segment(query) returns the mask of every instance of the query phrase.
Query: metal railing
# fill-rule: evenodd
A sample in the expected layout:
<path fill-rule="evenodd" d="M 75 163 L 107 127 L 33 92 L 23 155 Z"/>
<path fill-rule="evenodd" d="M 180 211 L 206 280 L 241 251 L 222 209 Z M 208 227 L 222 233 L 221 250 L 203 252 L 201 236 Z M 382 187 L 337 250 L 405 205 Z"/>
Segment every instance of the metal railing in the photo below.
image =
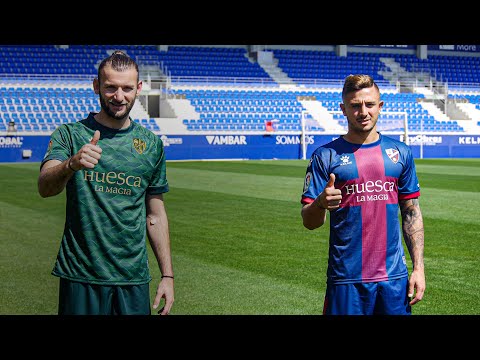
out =
<path fill-rule="evenodd" d="M 210 85 L 237 86 L 272 86 L 291 85 L 291 82 L 286 83 L 276 82 L 270 78 L 246 77 L 227 77 L 205 76 L 171 76 L 153 74 L 147 77 L 148 74 L 142 74 L 142 80 L 165 82 L 172 86 L 183 85 L 193 85 L 206 86 Z M 0 73 L 0 82 L 4 83 L 55 82 L 68 84 L 77 82 L 84 83 L 89 86 L 97 74 L 22 74 Z M 292 78 L 293 82 L 300 88 L 321 87 L 342 88 L 344 79 L 299 78 Z M 465 91 L 480 92 L 480 83 L 445 82 L 448 91 Z M 392 88 L 400 89 L 400 81 L 377 80 L 377 83 L 381 89 Z M 417 87 L 422 84 L 415 80 L 403 80 L 402 85 L 409 85 Z"/>

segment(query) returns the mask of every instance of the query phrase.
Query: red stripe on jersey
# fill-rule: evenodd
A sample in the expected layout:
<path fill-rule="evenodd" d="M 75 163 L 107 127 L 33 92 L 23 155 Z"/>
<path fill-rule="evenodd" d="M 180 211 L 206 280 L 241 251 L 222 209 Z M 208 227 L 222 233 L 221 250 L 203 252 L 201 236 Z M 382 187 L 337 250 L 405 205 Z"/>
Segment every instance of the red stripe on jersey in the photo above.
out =
<path fill-rule="evenodd" d="M 399 194 L 399 200 L 406 200 L 414 198 L 418 198 L 420 196 L 420 192 L 419 191 L 411 194 Z"/>
<path fill-rule="evenodd" d="M 313 203 L 315 199 L 313 199 L 308 197 L 302 196 L 301 203 L 304 204 L 308 204 Z"/>
<path fill-rule="evenodd" d="M 368 201 L 367 197 L 361 204 L 362 238 L 362 276 L 363 280 L 376 279 L 380 281 L 388 278 L 386 266 L 387 232 L 386 201 Z M 354 152 L 358 173 L 362 182 L 375 181 L 381 180 L 382 182 L 387 181 L 382 153 L 381 146 L 374 146 L 376 147 L 360 149 Z M 389 204 L 393 200 L 397 201 L 396 196 L 395 199 L 389 199 Z"/>

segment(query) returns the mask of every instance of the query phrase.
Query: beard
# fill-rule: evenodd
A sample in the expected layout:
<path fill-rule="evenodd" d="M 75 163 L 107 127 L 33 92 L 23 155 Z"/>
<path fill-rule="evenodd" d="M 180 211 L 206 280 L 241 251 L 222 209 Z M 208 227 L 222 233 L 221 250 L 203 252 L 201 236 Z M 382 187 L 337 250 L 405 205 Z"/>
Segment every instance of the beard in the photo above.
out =
<path fill-rule="evenodd" d="M 114 112 L 110 109 L 108 104 L 101 94 L 99 94 L 99 98 L 101 107 L 104 112 L 110 117 L 116 120 L 121 121 L 122 121 L 128 118 L 131 110 L 132 109 L 135 102 L 135 98 L 132 102 L 125 104 L 126 108 L 124 112 L 118 113 L 119 112 Z"/>

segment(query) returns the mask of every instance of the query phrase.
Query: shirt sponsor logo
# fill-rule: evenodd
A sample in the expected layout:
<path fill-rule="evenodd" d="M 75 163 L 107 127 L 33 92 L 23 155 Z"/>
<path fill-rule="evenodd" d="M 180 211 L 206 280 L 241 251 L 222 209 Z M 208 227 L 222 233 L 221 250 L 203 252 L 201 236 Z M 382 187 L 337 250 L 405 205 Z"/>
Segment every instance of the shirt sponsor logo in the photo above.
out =
<path fill-rule="evenodd" d="M 357 206 L 363 203 L 373 201 L 384 201 L 392 203 L 392 201 L 396 201 L 396 193 L 397 189 L 396 182 L 385 180 L 379 180 L 373 181 L 368 181 L 360 183 L 346 183 L 342 189 L 342 195 L 345 197 L 342 199 L 343 207 L 348 206 Z"/>
<path fill-rule="evenodd" d="M 238 136 L 228 135 L 226 136 L 206 136 L 206 137 L 208 144 L 213 145 L 247 145 L 246 138 L 246 136 Z"/>
<path fill-rule="evenodd" d="M 141 177 L 129 175 L 123 172 L 116 173 L 112 171 L 107 173 L 103 173 L 91 170 L 84 170 L 84 180 L 90 182 L 94 183 L 94 190 L 97 192 L 102 192 L 115 194 L 128 195 L 128 196 L 132 195 L 132 188 L 140 188 L 142 181 Z"/>
<path fill-rule="evenodd" d="M 347 184 L 344 186 L 345 194 L 350 195 L 364 193 L 387 193 L 396 191 L 395 182 L 389 181 L 375 180 L 377 181 L 369 181 L 362 183 Z"/>

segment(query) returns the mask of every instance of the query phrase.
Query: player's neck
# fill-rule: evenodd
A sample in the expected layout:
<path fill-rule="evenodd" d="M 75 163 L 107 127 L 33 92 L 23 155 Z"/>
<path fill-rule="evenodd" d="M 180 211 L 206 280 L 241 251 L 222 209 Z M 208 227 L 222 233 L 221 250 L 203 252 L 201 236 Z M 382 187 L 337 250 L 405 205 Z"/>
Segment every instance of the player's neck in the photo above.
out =
<path fill-rule="evenodd" d="M 343 135 L 343 139 L 350 143 L 357 144 L 368 144 L 373 143 L 379 140 L 380 136 L 380 135 L 376 130 L 376 129 L 371 130 L 373 131 L 367 132 L 354 132 L 350 131 L 345 135 Z"/>
<path fill-rule="evenodd" d="M 129 116 L 128 116 L 122 120 L 119 120 L 112 118 L 103 112 L 100 112 L 94 116 L 95 120 L 102 125 L 106 127 L 118 130 L 128 128 L 130 125 L 130 121 Z"/>

